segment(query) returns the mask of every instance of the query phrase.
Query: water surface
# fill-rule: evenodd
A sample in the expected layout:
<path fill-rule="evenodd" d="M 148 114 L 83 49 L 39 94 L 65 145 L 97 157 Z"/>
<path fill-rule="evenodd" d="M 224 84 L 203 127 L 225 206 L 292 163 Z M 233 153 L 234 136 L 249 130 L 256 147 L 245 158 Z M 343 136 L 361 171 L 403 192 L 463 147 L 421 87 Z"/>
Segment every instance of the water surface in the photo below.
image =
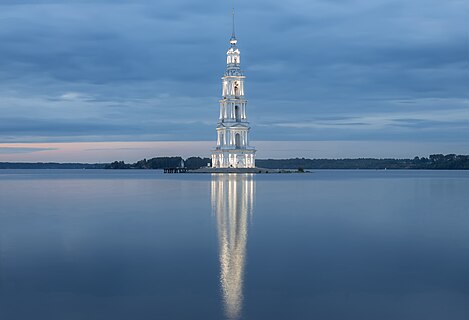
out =
<path fill-rule="evenodd" d="M 319 171 L 309 174 L 275 175 L 201 175 L 183 174 L 165 175 L 157 171 L 71 170 L 0 170 L 0 319 L 265 319 L 469 319 L 469 171 Z"/>

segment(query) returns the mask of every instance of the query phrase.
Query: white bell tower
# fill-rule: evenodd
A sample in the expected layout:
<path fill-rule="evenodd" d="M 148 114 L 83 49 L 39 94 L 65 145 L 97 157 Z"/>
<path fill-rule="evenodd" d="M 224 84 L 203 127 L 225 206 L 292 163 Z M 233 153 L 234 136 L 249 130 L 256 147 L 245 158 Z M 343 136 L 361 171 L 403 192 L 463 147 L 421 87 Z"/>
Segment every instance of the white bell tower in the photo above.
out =
<path fill-rule="evenodd" d="M 230 41 L 230 47 L 227 53 L 227 65 L 226 70 L 222 78 L 223 82 L 222 97 L 220 101 L 220 111 L 219 120 L 217 126 L 217 146 L 212 152 L 212 167 L 217 168 L 255 168 L 255 148 L 249 146 L 249 133 L 250 129 L 246 111 L 247 101 L 244 94 L 244 83 L 245 77 L 240 67 L 240 51 L 237 46 L 237 40 L 235 35 L 234 12 L 233 13 L 233 32 Z"/>

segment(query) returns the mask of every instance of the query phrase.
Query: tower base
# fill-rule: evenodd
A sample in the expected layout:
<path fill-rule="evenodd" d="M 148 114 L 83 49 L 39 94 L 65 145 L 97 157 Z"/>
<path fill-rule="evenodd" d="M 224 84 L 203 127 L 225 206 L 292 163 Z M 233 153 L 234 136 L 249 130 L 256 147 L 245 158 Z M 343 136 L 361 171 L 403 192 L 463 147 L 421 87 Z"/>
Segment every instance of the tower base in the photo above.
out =
<path fill-rule="evenodd" d="M 186 172 L 189 173 L 199 173 L 222 174 L 259 174 L 264 173 L 262 174 L 271 173 L 283 173 L 287 171 L 283 170 L 285 171 L 275 169 L 255 168 L 216 168 L 206 167 L 198 169 L 194 170 L 190 170 Z"/>
<path fill-rule="evenodd" d="M 237 149 L 227 150 L 217 149 L 212 151 L 212 168 L 255 168 L 255 149 Z"/>

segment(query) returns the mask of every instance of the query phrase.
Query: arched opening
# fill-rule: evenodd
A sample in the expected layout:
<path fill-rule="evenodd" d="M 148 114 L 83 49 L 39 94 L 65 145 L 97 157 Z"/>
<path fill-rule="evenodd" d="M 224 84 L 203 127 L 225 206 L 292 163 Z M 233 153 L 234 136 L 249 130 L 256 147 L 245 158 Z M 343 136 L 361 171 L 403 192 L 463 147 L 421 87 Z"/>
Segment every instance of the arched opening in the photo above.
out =
<path fill-rule="evenodd" d="M 241 156 L 239 157 L 238 158 L 237 162 L 237 166 L 238 168 L 242 168 L 246 167 L 244 159 L 245 158 Z"/>
<path fill-rule="evenodd" d="M 241 137 L 239 133 L 236 133 L 235 138 L 235 144 L 236 148 L 240 148 L 241 146 Z"/>
<path fill-rule="evenodd" d="M 238 82 L 235 82 L 234 85 L 234 94 L 235 96 L 239 96 L 239 86 Z"/>
<path fill-rule="evenodd" d="M 241 118 L 240 114 L 240 110 L 239 106 L 235 106 L 235 117 L 237 122 L 240 122 Z"/>

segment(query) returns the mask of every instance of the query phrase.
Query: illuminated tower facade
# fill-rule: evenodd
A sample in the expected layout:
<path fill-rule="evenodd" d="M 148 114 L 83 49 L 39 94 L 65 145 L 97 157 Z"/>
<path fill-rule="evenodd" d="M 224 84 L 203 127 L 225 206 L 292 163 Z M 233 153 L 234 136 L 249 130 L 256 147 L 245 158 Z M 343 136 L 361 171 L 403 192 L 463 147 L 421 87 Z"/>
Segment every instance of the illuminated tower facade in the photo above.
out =
<path fill-rule="evenodd" d="M 234 22 L 234 13 L 233 15 L 233 33 L 230 42 L 230 47 L 227 53 L 227 66 L 222 81 L 223 86 L 222 93 L 222 98 L 220 101 L 220 111 L 219 120 L 217 126 L 217 146 L 212 152 L 212 167 L 217 168 L 255 168 L 255 148 L 249 145 L 249 134 L 250 128 L 247 119 L 247 101 L 244 94 L 244 83 L 245 77 L 240 67 L 240 51 L 237 46 L 237 40 L 235 35 Z"/>

